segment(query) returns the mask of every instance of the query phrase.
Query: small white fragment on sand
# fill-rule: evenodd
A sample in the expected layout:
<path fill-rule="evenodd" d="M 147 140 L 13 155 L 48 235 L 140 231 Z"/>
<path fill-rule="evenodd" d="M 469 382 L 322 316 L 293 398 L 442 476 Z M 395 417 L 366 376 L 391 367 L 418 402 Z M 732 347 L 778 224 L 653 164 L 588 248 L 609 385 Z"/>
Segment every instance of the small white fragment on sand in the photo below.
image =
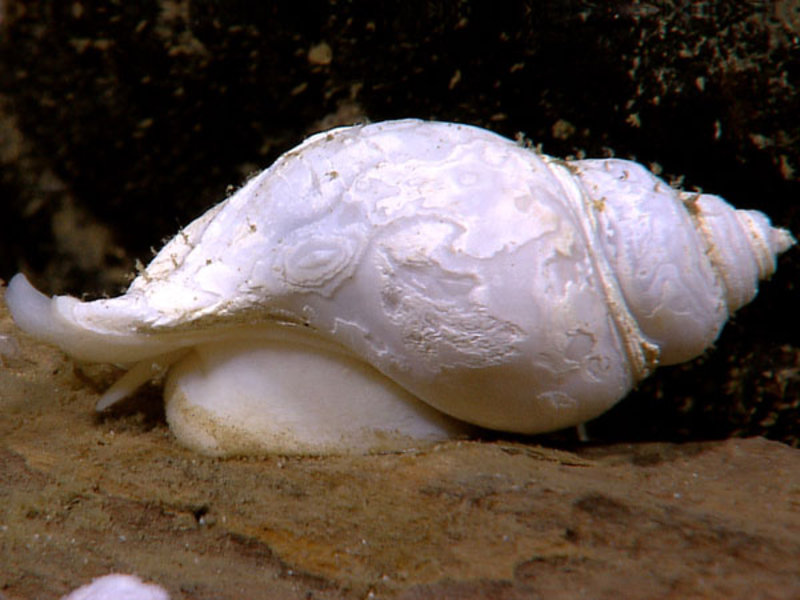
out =
<path fill-rule="evenodd" d="M 90 584 L 85 585 L 75 590 L 68 595 L 63 597 L 62 600 L 169 600 L 169 594 L 160 586 L 153 584 L 147 584 L 137 577 L 132 575 L 118 574 L 110 574 L 93 580 Z"/>

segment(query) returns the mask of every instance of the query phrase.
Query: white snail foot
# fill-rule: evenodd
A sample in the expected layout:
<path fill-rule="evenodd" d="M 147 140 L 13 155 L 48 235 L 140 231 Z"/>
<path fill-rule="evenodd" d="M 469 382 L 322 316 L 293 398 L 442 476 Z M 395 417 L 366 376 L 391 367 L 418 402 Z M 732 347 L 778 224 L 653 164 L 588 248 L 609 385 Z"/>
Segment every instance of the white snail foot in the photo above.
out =
<path fill-rule="evenodd" d="M 426 405 L 368 365 L 349 356 L 301 343 L 252 339 L 200 345 L 171 369 L 165 389 L 167 419 L 173 432 L 183 445 L 205 454 L 219 456 L 265 454 L 328 454 L 402 450 L 456 437 L 469 431 L 469 426 L 453 419 Z"/>

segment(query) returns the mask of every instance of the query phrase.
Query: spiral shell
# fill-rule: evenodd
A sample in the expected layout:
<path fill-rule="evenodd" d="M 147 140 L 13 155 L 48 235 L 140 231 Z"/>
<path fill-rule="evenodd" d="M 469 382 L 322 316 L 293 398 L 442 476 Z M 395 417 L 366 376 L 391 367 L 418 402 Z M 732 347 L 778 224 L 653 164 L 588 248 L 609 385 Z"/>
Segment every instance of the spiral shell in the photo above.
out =
<path fill-rule="evenodd" d="M 158 369 L 170 367 L 166 388 L 168 419 L 181 441 L 206 453 L 264 452 L 333 452 L 393 447 L 452 436 L 464 430 L 461 421 L 500 430 L 535 433 L 582 423 L 609 408 L 658 365 L 682 362 L 702 353 L 715 340 L 729 315 L 756 295 L 758 281 L 774 273 L 776 256 L 795 243 L 787 231 L 773 227 L 760 212 L 736 210 L 718 197 L 675 190 L 637 163 L 617 159 L 565 161 L 552 158 L 480 128 L 456 124 L 403 120 L 337 129 L 312 136 L 182 231 L 166 245 L 121 297 L 84 303 L 69 297 L 44 298 L 20 274 L 11 281 L 6 299 L 19 326 L 81 360 L 132 364 L 131 370 L 100 400 L 101 409 L 129 394 Z"/>

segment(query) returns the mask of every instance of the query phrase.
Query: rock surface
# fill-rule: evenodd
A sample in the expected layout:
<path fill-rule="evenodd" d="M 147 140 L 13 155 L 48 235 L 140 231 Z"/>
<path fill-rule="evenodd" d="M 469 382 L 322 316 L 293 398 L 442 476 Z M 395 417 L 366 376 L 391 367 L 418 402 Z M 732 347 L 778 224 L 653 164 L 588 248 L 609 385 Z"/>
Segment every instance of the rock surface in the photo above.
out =
<path fill-rule="evenodd" d="M 82 367 L 16 331 L 3 304 L 0 308 L 0 336 L 15 341 L 3 354 L 0 384 L 0 590 L 5 600 L 58 597 L 92 579 L 110 572 L 132 573 L 165 587 L 173 599 L 540 598 L 791 598 L 800 596 L 800 450 L 759 438 L 683 444 L 653 443 L 551 447 L 507 439 L 459 441 L 406 453 L 356 457 L 215 459 L 198 456 L 178 446 L 166 427 L 157 394 L 139 396 L 110 415 L 98 417 L 92 410 L 99 392 L 114 375 L 109 367 Z"/>

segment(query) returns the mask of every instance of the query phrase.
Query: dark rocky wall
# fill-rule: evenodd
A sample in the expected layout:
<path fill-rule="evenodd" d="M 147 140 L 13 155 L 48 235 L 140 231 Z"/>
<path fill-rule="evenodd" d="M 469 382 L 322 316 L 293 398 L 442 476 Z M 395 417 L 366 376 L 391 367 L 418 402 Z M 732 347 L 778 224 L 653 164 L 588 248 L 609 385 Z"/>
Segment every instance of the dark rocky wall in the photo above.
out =
<path fill-rule="evenodd" d="M 118 292 L 136 259 L 148 262 L 150 249 L 223 197 L 228 189 L 315 130 L 364 118 L 376 120 L 409 116 L 475 123 L 511 136 L 521 131 L 550 154 L 600 156 L 612 153 L 651 164 L 669 178 L 684 177 L 682 184 L 718 193 L 737 206 L 763 209 L 778 223 L 800 233 L 800 3 L 788 1 L 612 1 L 566 0 L 489 2 L 285 1 L 262 3 L 187 0 L 101 3 L 6 0 L 0 7 L 0 189 L 4 214 L 0 222 L 0 278 L 24 269 L 47 292 L 95 295 Z M 703 437 L 762 433 L 798 444 L 800 350 L 797 249 L 782 258 L 776 278 L 728 326 L 715 351 L 691 366 L 673 368 L 646 382 L 641 390 L 588 429 L 594 437 Z"/>

